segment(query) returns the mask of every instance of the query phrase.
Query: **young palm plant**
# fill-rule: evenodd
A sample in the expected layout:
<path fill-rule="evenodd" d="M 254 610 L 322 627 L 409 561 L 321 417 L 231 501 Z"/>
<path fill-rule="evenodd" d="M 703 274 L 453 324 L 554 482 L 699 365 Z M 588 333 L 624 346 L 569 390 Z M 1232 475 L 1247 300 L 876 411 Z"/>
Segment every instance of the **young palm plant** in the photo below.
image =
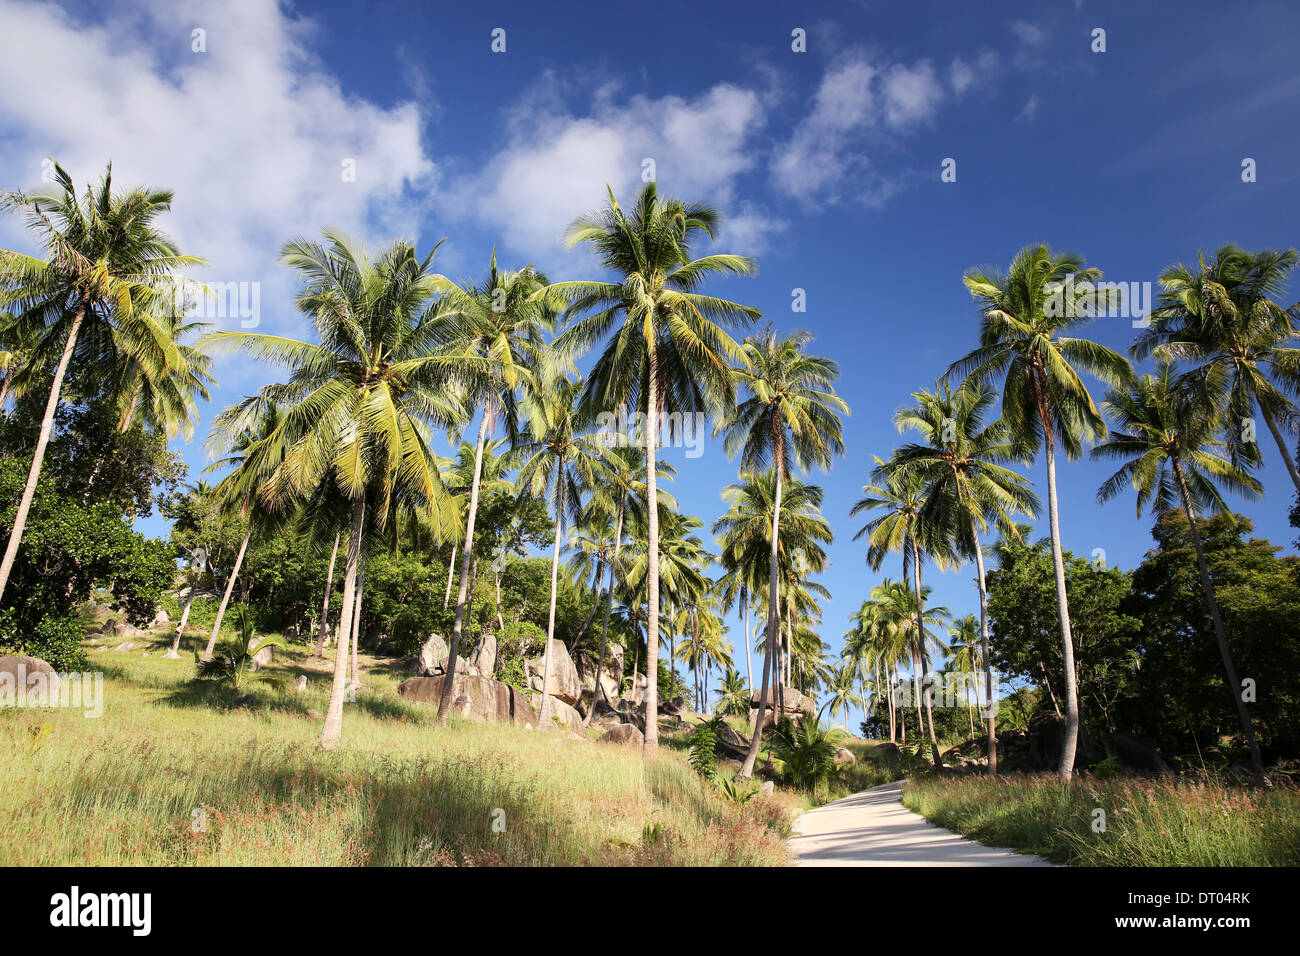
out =
<path fill-rule="evenodd" d="M 1123 387 L 1132 377 L 1132 368 L 1123 356 L 1093 341 L 1066 334 L 1090 320 L 1096 309 L 1097 291 L 1091 284 L 1102 276 L 1098 269 L 1084 268 L 1082 257 L 1069 253 L 1053 253 L 1044 243 L 1020 250 L 1005 274 L 993 269 L 973 269 L 963 279 L 982 314 L 979 346 L 949 368 L 948 373 L 964 374 L 973 382 L 986 382 L 997 376 L 1003 377 L 1001 410 L 1010 438 L 1026 461 L 1036 456 L 1036 448 L 1042 447 L 1047 466 L 1048 508 L 1066 686 L 1066 725 L 1058 773 L 1067 780 L 1073 773 L 1079 726 L 1078 690 L 1061 540 L 1056 481 L 1056 449 L 1059 444 L 1070 459 L 1078 458 L 1084 443 L 1105 435 L 1105 425 L 1079 372 L 1086 371 L 1112 386 Z"/>
<path fill-rule="evenodd" d="M 1114 424 L 1108 440 L 1093 449 L 1092 456 L 1125 462 L 1098 490 L 1098 501 L 1110 500 L 1129 486 L 1137 492 L 1137 515 L 1148 505 L 1158 514 L 1180 503 L 1188 522 L 1207 608 L 1213 625 L 1227 679 L 1256 773 L 1263 773 L 1261 757 L 1236 671 L 1198 528 L 1198 510 L 1228 511 L 1219 486 L 1254 498 L 1262 490 L 1257 480 L 1223 454 L 1225 444 L 1215 436 L 1222 423 L 1197 394 L 1178 385 L 1172 363 L 1161 362 L 1155 374 L 1144 375 L 1127 390 L 1110 390 L 1103 404 Z"/>
<path fill-rule="evenodd" d="M 573 281 L 551 285 L 547 291 L 568 301 L 567 313 L 574 320 L 555 345 L 566 356 L 583 352 L 608 335 L 611 339 L 588 376 L 584 402 L 598 414 L 630 409 L 643 414 L 648 537 L 647 632 L 659 634 L 659 606 L 657 454 L 660 416 L 663 412 L 725 414 L 734 403 L 734 387 L 727 367 L 741 352 L 726 330 L 749 324 L 760 315 L 756 309 L 698 292 L 709 277 L 754 274 L 754 263 L 746 257 L 722 253 L 692 259 L 692 244 L 701 237 L 713 238 L 721 216 L 709 205 L 659 197 L 655 182 L 643 186 L 630 216 L 624 213 L 610 189 L 607 206 L 574 222 L 567 234 L 568 245 L 590 244 L 615 281 Z M 647 648 L 647 688 L 644 754 L 654 756 L 658 750 L 657 645 L 652 637 Z"/>

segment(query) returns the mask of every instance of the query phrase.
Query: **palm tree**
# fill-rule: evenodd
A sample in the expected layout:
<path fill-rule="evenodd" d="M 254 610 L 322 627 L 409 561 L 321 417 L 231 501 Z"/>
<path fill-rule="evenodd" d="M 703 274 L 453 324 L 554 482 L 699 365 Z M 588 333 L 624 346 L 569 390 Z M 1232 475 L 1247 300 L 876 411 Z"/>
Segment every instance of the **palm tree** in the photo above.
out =
<path fill-rule="evenodd" d="M 1098 269 L 1084 269 L 1082 257 L 1068 253 L 1053 254 L 1045 243 L 1020 250 L 1006 274 L 992 269 L 975 269 L 964 277 L 965 284 L 982 309 L 980 346 L 950 366 L 948 373 L 966 374 L 973 383 L 1003 375 L 1002 412 L 1011 440 L 1028 460 L 1038 445 L 1042 446 L 1047 464 L 1049 518 L 1063 654 L 1067 706 L 1065 732 L 1058 772 L 1064 779 L 1072 776 L 1079 728 L 1078 690 L 1059 524 L 1055 457 L 1058 441 L 1070 459 L 1078 457 L 1084 442 L 1105 435 L 1105 425 L 1078 370 L 1083 369 L 1111 385 L 1122 386 L 1133 374 L 1125 357 L 1092 341 L 1063 334 L 1087 322 L 1094 310 L 1085 306 L 1096 297 L 1091 284 L 1102 275 Z"/>
<path fill-rule="evenodd" d="M 272 401 L 256 402 L 256 414 L 250 414 L 254 406 L 247 401 L 225 409 L 215 417 L 207 444 L 211 451 L 225 446 L 227 453 L 204 470 L 210 472 L 233 466 L 233 470 L 217 485 L 214 493 L 219 506 L 226 514 L 243 522 L 245 529 L 230 572 L 201 661 L 211 659 L 251 539 L 256 531 L 268 532 L 278 523 L 267 502 L 258 498 L 261 490 L 283 464 L 288 452 L 281 431 L 283 423 L 280 408 Z"/>
<path fill-rule="evenodd" d="M 715 665 L 723 669 L 731 668 L 732 663 L 730 642 L 725 638 L 725 625 L 721 616 L 717 596 L 710 587 L 701 594 L 695 595 L 680 609 L 676 623 L 677 630 L 689 637 L 678 652 L 679 659 L 693 671 L 695 682 L 695 710 L 699 713 L 705 712 L 709 670 Z"/>
<path fill-rule="evenodd" d="M 715 706 L 715 713 L 721 716 L 730 716 L 747 717 L 750 706 L 750 684 L 742 681 L 738 672 L 733 668 L 728 667 L 725 671 L 718 689 L 718 700 Z"/>
<path fill-rule="evenodd" d="M 647 634 L 659 633 L 658 507 L 656 453 L 661 412 L 708 413 L 716 417 L 731 408 L 735 395 L 727 364 L 739 356 L 739 348 L 725 330 L 752 322 L 760 313 L 755 309 L 697 292 L 708 277 L 754 274 L 754 263 L 746 257 L 720 253 L 692 259 L 692 245 L 701 235 L 713 238 L 721 217 L 710 205 L 660 198 L 654 182 L 644 185 L 630 216 L 625 216 L 611 189 L 607 206 L 574 222 L 567 233 L 568 245 L 590 244 L 617 281 L 570 281 L 551 286 L 548 291 L 570 303 L 566 314 L 576 318 L 556 343 L 560 352 L 571 355 L 585 350 L 612 332 L 612 338 L 588 376 L 584 402 L 599 414 L 634 408 L 644 416 L 648 548 Z M 644 753 L 653 757 L 658 747 L 656 680 L 648 680 Z M 657 674 L 657 646 L 652 639 L 647 649 L 647 674 Z"/>
<path fill-rule="evenodd" d="M 1180 263 L 1162 271 L 1160 305 L 1151 313 L 1151 324 L 1140 334 L 1131 351 L 1138 360 L 1156 354 L 1167 360 L 1185 360 L 1200 364 L 1186 375 L 1207 392 L 1214 407 L 1223 411 L 1224 432 L 1232 461 L 1237 465 L 1243 453 L 1252 461 L 1253 430 L 1242 427 L 1256 408 L 1273 436 L 1291 480 L 1300 494 L 1300 478 L 1282 429 L 1294 433 L 1297 415 L 1293 404 L 1282 391 L 1294 395 L 1300 384 L 1300 350 L 1286 346 L 1296 336 L 1296 308 L 1286 309 L 1274 301 L 1298 259 L 1295 249 L 1249 253 L 1231 244 L 1220 248 L 1211 262 L 1201 253 L 1195 269 Z"/>
<path fill-rule="evenodd" d="M 45 249 L 46 260 L 0 249 L 0 306 L 15 309 L 16 337 L 35 342 L 30 360 L 14 375 L 15 388 L 24 389 L 26 379 L 42 375 L 54 365 L 48 398 L 27 479 L 0 566 L 0 600 L 4 593 L 29 514 L 66 375 L 84 331 L 97 347 L 79 350 L 89 363 L 102 358 L 107 349 L 115 360 L 127 358 L 123 351 L 134 348 L 159 380 L 171 372 L 183 374 L 185 358 L 170 337 L 175 327 L 158 321 L 162 303 L 175 300 L 177 270 L 205 264 L 201 258 L 181 254 L 173 240 L 155 227 L 155 220 L 171 208 L 171 191 L 140 188 L 114 194 L 109 165 L 98 187 L 89 186 L 79 201 L 70 176 L 55 163 L 55 187 L 47 191 L 0 194 L 0 207 L 25 212 L 28 226 Z"/>
<path fill-rule="evenodd" d="M 479 499 L 512 492 L 515 486 L 508 476 L 518 463 L 518 455 L 510 449 L 505 439 L 487 440 L 479 457 L 477 445 L 461 442 L 454 461 L 440 460 L 440 466 L 444 473 L 444 484 L 457 495 L 457 502 L 467 511 L 467 497 L 473 485 L 476 462 L 479 469 Z M 455 558 L 459 546 L 463 543 L 452 537 L 443 607 L 449 605 L 456 564 Z"/>
<path fill-rule="evenodd" d="M 986 659 L 987 646 L 980 621 L 973 615 L 968 614 L 954 620 L 949 631 L 952 656 L 948 666 L 951 671 L 958 674 L 967 679 L 982 668 L 987 668 Z M 973 717 L 973 695 L 967 682 L 965 686 L 970 731 L 973 739 L 975 733 Z M 986 696 L 989 719 L 993 718 L 992 699 Z M 995 774 L 995 758 L 990 758 L 990 774 Z"/>
<path fill-rule="evenodd" d="M 461 370 L 460 385 L 472 410 L 481 411 L 461 557 L 456 610 L 449 646 L 448 665 L 439 702 L 438 723 L 445 724 L 450 711 L 459 643 L 467 615 L 467 600 L 474 530 L 480 496 L 484 447 L 498 416 L 502 417 L 512 442 L 517 436 L 516 400 L 520 388 L 533 381 L 532 369 L 541 362 L 544 333 L 553 327 L 553 313 L 546 301 L 535 298 L 533 294 L 545 289 L 547 278 L 530 265 L 519 271 L 499 270 L 494 249 L 486 278 L 480 284 L 460 286 L 440 276 L 437 285 L 444 294 L 436 327 L 444 344 L 453 350 L 476 357 L 479 361 Z"/>
<path fill-rule="evenodd" d="M 848 732 L 848 715 L 853 705 L 864 705 L 864 698 L 856 692 L 855 685 L 858 675 L 855 667 L 849 661 L 831 669 L 828 688 L 829 696 L 818 715 L 828 710 L 833 721 L 837 713 L 842 714 L 844 718 L 844 729 Z"/>
<path fill-rule="evenodd" d="M 913 657 L 923 683 L 928 689 L 928 659 L 924 596 L 927 590 L 922 587 L 921 566 L 926 554 L 941 570 L 955 562 L 954 540 L 948 535 L 948 522 L 943 520 L 947 507 L 937 513 L 927 510 L 926 489 L 917 473 L 899 468 L 897 457 L 887 463 L 877 457 L 873 477 L 880 484 L 864 486 L 864 496 L 851 508 L 851 515 L 877 510 L 883 512 L 856 533 L 855 540 L 866 535 L 868 543 L 867 562 L 873 570 L 878 570 L 887 555 L 898 552 L 902 555 L 904 575 L 911 575 L 914 619 Z M 929 733 L 935 767 L 943 766 L 934 727 L 928 690 L 923 699 L 929 716 Z"/>
<path fill-rule="evenodd" d="M 718 538 L 723 568 L 734 567 L 744 576 L 749 593 L 756 594 L 769 586 L 774 523 L 777 512 L 777 473 L 774 467 L 760 473 L 741 471 L 739 482 L 723 489 L 722 496 L 729 510 L 713 524 L 712 531 Z M 799 554 L 806 565 L 805 573 L 824 570 L 827 560 L 824 546 L 832 540 L 832 531 L 820 510 L 824 490 L 793 477 L 782 482 L 779 521 L 775 543 L 778 556 L 778 581 L 787 582 L 797 574 L 792 566 Z M 769 678 L 779 678 L 779 667 L 773 665 L 778 648 L 772 645 L 772 628 L 767 624 L 771 603 L 758 609 L 764 625 L 764 657 L 760 702 L 765 703 L 768 696 Z M 764 708 L 756 713 L 755 728 L 762 728 Z"/>
<path fill-rule="evenodd" d="M 282 261 L 299 272 L 301 283 L 296 305 L 315 327 L 318 344 L 260 333 L 221 332 L 209 337 L 214 344 L 232 346 L 291 371 L 287 384 L 266 386 L 259 400 L 247 400 L 236 409 L 274 397 L 284 410 L 279 427 L 264 444 L 288 449 L 285 460 L 258 489 L 262 501 L 301 500 L 323 485 L 330 485 L 347 505 L 349 534 L 333 683 L 319 743 L 328 750 L 337 746 L 342 736 L 342 710 L 348 683 L 348 654 L 369 499 L 374 512 L 371 526 L 383 528 L 394 501 L 420 503 L 454 525 L 457 518 L 428 445 L 430 426 L 449 430 L 465 415 L 447 383 L 451 370 L 482 374 L 479 357 L 440 349 L 429 306 L 437 284 L 429 270 L 434 252 L 420 260 L 409 242 L 394 241 L 375 260 L 341 231 L 325 231 L 326 244 L 300 239 L 285 244 Z"/>
<path fill-rule="evenodd" d="M 833 384 L 839 375 L 838 365 L 830 359 L 807 354 L 804 350 L 812 335 L 802 331 L 780 339 L 769 326 L 763 333 L 745 340 L 742 363 L 731 372 L 746 396 L 725 424 L 727 454 L 732 457 L 739 451 L 743 470 L 755 471 L 773 465 L 776 485 L 772 513 L 768 575 L 768 643 L 756 730 L 739 775 L 750 778 L 758 752 L 767 694 L 766 677 L 779 636 L 779 581 L 778 548 L 782 491 L 793 460 L 803 472 L 814 466 L 828 470 L 834 457 L 844 452 L 840 416 L 849 414 L 848 405 L 835 394 Z"/>
<path fill-rule="evenodd" d="M 586 425 L 576 401 L 583 387 L 582 381 L 544 374 L 530 381 L 524 390 L 530 436 L 518 445 L 522 463 L 518 483 L 535 497 L 549 496 L 555 517 L 547 638 L 543 659 L 543 681 L 539 723 L 546 726 L 550 671 L 554 636 L 560 556 L 566 522 L 580 515 L 583 490 L 597 486 L 606 477 L 601 455 L 604 449 L 597 437 L 582 431 Z"/>
<path fill-rule="evenodd" d="M 1154 374 L 1144 375 L 1127 390 L 1109 390 L 1104 405 L 1115 425 L 1108 440 L 1092 450 L 1093 457 L 1120 460 L 1125 463 L 1098 490 L 1098 500 L 1103 502 L 1119 494 L 1127 484 L 1137 491 L 1137 515 L 1149 504 L 1157 513 L 1169 510 L 1176 499 L 1181 503 L 1195 548 L 1202 587 L 1232 694 L 1256 773 L 1263 773 L 1262 761 L 1225 632 L 1212 579 L 1209 574 L 1198 525 L 1197 509 L 1228 510 L 1218 486 L 1255 498 L 1261 491 L 1260 482 L 1221 453 L 1225 443 L 1214 436 L 1221 426 L 1220 416 L 1175 381 L 1173 364 L 1162 361 Z"/>
<path fill-rule="evenodd" d="M 608 640 L 609 623 L 614 596 L 616 573 L 624 576 L 626 569 L 621 555 L 625 536 L 625 518 L 644 518 L 646 513 L 645 484 L 641 477 L 645 472 L 643 450 L 637 447 L 616 446 L 607 448 L 604 457 L 606 482 L 593 490 L 589 507 L 607 513 L 612 510 L 615 517 L 614 548 L 608 567 L 608 581 L 606 585 L 604 615 L 600 644 L 595 665 L 597 678 L 592 704 L 584 718 L 584 726 L 588 726 L 595 712 L 596 699 L 602 692 L 599 676 L 603 671 Z M 660 461 L 656 466 L 658 480 L 671 480 L 675 475 L 675 468 Z M 676 501 L 671 494 L 661 491 L 658 497 L 670 508 L 676 509 Z M 634 665 L 633 680 L 636 673 Z"/>
<path fill-rule="evenodd" d="M 985 662 L 986 744 L 990 777 L 997 775 L 997 757 L 992 666 L 988 646 L 988 598 L 981 536 L 992 524 L 1014 535 L 1014 514 L 1035 515 L 1040 503 L 1028 486 L 1028 480 L 1005 465 L 1017 457 L 1003 421 L 985 424 L 984 416 L 997 397 L 991 387 L 973 381 L 952 391 L 944 382 L 933 392 L 923 390 L 912 394 L 916 404 L 895 414 L 895 423 L 901 432 L 911 430 L 919 433 L 922 441 L 896 449 L 890 467 L 916 477 L 925 488 L 924 518 L 946 528 L 960 556 L 975 558 L 980 612 L 981 659 Z"/>

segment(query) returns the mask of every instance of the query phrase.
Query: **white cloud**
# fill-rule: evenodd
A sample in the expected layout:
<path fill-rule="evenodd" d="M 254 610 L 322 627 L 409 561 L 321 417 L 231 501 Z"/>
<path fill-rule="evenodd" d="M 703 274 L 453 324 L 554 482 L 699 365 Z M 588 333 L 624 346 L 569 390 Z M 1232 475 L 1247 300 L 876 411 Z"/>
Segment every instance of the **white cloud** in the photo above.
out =
<path fill-rule="evenodd" d="M 1046 39 L 1046 34 L 1043 29 L 1027 21 L 1019 20 L 1011 23 L 1011 28 L 1019 40 L 1027 46 L 1036 47 L 1042 45 Z"/>
<path fill-rule="evenodd" d="M 998 56 L 994 51 L 985 50 L 971 62 L 961 57 L 954 58 L 949 68 L 949 79 L 955 95 L 959 97 L 991 78 L 998 66 Z"/>
<path fill-rule="evenodd" d="M 572 93 L 557 79 L 548 75 L 508 114 L 506 146 L 489 158 L 481 171 L 455 179 L 443 195 L 443 211 L 454 217 L 472 219 L 498 232 L 513 250 L 539 257 L 555 253 L 565 228 L 574 218 L 605 203 L 607 183 L 624 203 L 641 184 L 645 160 L 653 160 L 655 178 L 667 193 L 687 199 L 706 199 L 725 207 L 734 199 L 736 179 L 756 163 L 755 135 L 765 122 L 760 96 L 751 90 L 723 83 L 694 98 L 634 96 L 621 100 L 616 86 L 602 87 L 587 110 L 575 112 L 566 104 Z M 763 217 L 752 217 L 733 228 L 753 242 L 780 224 Z"/>
<path fill-rule="evenodd" d="M 0 0 L 0 88 L 16 92 L 0 103 L 0 181 L 10 188 L 39 186 L 43 157 L 57 158 L 80 184 L 97 178 L 111 159 L 116 185 L 166 187 L 175 191 L 174 210 L 164 223 L 186 252 L 206 256 L 212 265 L 202 276 L 213 281 L 262 281 L 263 327 L 295 328 L 289 296 L 293 277 L 275 261 L 282 242 L 296 235 L 316 235 L 324 225 L 340 226 L 371 242 L 402 234 L 414 239 L 419 209 L 411 190 L 431 187 L 438 171 L 421 144 L 421 116 L 414 103 L 383 107 L 347 94 L 309 53 L 310 23 L 285 16 L 274 0 L 206 0 L 180 8 L 145 3 L 116 10 L 103 23 L 83 22 L 52 4 Z M 13 217 L 1 223 L 5 244 L 25 242 Z M 196 25 L 206 30 L 206 54 L 191 51 L 191 31 Z M 356 161 L 357 182 L 342 181 L 342 162 L 350 157 Z"/>
<path fill-rule="evenodd" d="M 821 80 L 808 115 L 798 124 L 790 138 L 775 149 L 771 172 L 779 188 L 804 201 L 838 201 L 840 194 L 851 187 L 857 197 L 873 205 L 883 201 L 896 187 L 872 168 L 865 146 L 872 136 L 903 134 L 932 121 L 948 95 L 929 59 L 909 64 L 897 63 L 882 67 L 872 63 L 864 52 L 855 50 L 832 63 Z"/>
<path fill-rule="evenodd" d="M 1017 117 L 1018 120 L 1030 121 L 1034 119 L 1039 111 L 1040 103 L 1037 94 L 1032 94 L 1026 102 Z"/>

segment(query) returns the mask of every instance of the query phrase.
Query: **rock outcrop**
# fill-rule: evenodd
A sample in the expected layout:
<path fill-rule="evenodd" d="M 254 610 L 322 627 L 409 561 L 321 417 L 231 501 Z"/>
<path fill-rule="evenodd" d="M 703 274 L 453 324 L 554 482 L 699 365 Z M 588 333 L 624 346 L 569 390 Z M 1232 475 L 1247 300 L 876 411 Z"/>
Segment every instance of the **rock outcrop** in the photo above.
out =
<path fill-rule="evenodd" d="M 42 659 L 25 656 L 1 656 L 0 661 L 0 706 L 46 706 L 57 702 L 60 684 L 59 675 L 51 665 Z"/>
<path fill-rule="evenodd" d="M 581 699 L 582 687 L 577 670 L 563 642 L 553 639 L 550 643 L 551 665 L 548 690 L 549 694 L 570 705 L 574 705 Z M 541 691 L 543 682 L 544 658 L 538 657 L 528 660 L 527 667 L 530 687 L 536 691 Z"/>
<path fill-rule="evenodd" d="M 522 692 L 496 680 L 457 672 L 452 685 L 451 713 L 473 720 L 506 722 L 519 726 L 537 727 L 539 722 L 537 714 Z M 422 703 L 437 705 L 441 698 L 445 675 L 408 678 L 398 688 L 398 694 Z"/>

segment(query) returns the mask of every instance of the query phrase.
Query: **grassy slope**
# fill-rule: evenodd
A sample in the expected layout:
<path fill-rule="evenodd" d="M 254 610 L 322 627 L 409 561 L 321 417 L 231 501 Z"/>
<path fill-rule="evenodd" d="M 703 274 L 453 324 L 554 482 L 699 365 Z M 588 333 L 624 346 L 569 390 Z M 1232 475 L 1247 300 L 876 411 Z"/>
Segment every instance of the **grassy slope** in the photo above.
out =
<path fill-rule="evenodd" d="M 158 645 L 144 658 L 141 651 L 89 653 L 90 666 L 106 674 L 104 713 L 96 720 L 70 710 L 0 710 L 0 865 L 194 864 L 203 865 L 525 865 L 784 864 L 791 800 L 778 794 L 738 808 L 693 773 L 680 754 L 668 748 L 656 763 L 644 767 L 639 751 L 552 733 L 459 722 L 441 730 L 433 724 L 433 708 L 408 702 L 395 693 L 398 676 L 381 668 L 370 669 L 357 703 L 346 707 L 343 747 L 330 754 L 316 749 L 320 720 L 306 711 L 327 706 L 329 670 L 292 649 L 267 670 L 290 680 L 307 672 L 310 688 L 300 692 L 249 682 L 256 704 L 232 708 L 230 694 L 191 682 L 193 659 L 165 660 Z M 205 808 L 207 832 L 193 832 L 194 809 Z M 504 810 L 505 833 L 492 832 L 496 808 Z M 663 824 L 658 838 L 643 838 L 647 824 Z"/>
<path fill-rule="evenodd" d="M 997 780 L 926 776 L 909 777 L 902 803 L 937 824 L 986 844 L 1037 853 L 1059 863 L 1108 866 L 1261 866 L 1300 865 L 1300 795 L 1293 789 L 1249 790 L 1212 783 L 1167 782 L 1140 778 L 1077 781 L 1066 786 L 1053 777 L 1014 775 Z M 1105 832 L 1092 830 L 1097 808 L 1105 811 Z"/>

